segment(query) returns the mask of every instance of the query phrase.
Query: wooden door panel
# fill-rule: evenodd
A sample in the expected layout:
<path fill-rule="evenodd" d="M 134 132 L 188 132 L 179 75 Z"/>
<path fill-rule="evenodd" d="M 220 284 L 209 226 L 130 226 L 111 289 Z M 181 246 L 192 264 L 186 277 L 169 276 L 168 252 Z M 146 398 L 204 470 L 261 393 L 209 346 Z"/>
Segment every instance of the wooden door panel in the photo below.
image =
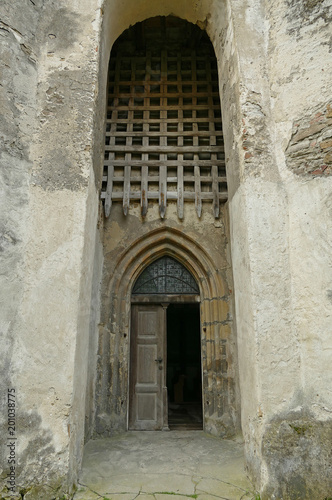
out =
<path fill-rule="evenodd" d="M 156 338 L 158 331 L 158 323 L 159 317 L 157 311 L 153 310 L 150 310 L 152 306 L 148 307 L 150 306 L 144 306 L 144 310 L 142 310 L 143 306 L 139 306 L 137 313 L 138 317 L 138 327 L 137 336 L 138 338 L 145 337 L 151 337 Z M 152 307 L 158 307 L 162 307 L 160 306 L 154 306 Z"/>
<path fill-rule="evenodd" d="M 137 381 L 136 386 L 150 384 L 154 386 L 158 385 L 158 368 L 156 360 L 158 356 L 157 347 L 156 345 L 137 345 L 137 360 L 144 360 L 144 362 L 139 362 L 137 365 Z"/>
<path fill-rule="evenodd" d="M 129 416 L 129 429 L 136 430 L 158 430 L 163 428 L 164 412 L 164 362 L 157 359 L 164 359 L 165 319 L 165 312 L 162 306 L 158 305 L 132 305 L 132 312 L 131 341 L 131 348 Z"/>
<path fill-rule="evenodd" d="M 137 394 L 137 412 L 136 416 L 138 421 L 145 421 L 149 423 L 154 426 L 154 424 L 157 419 L 157 412 L 156 399 L 155 394 Z"/>

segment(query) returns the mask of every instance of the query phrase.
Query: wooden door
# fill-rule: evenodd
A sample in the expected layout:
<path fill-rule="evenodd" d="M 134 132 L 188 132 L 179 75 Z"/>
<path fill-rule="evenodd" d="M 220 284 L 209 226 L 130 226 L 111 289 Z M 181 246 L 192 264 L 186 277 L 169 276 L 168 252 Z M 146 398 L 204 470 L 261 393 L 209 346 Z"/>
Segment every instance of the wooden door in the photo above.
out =
<path fill-rule="evenodd" d="M 167 402 L 166 375 L 166 311 L 161 305 L 132 305 L 131 347 L 130 362 L 130 387 L 129 410 L 129 430 L 160 430 L 167 427 Z"/>

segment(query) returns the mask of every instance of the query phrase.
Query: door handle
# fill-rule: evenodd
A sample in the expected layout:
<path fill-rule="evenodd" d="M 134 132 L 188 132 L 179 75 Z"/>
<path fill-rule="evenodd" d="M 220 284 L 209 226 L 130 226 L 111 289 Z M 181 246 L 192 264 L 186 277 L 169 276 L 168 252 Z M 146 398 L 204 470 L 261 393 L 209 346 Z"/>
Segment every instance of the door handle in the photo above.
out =
<path fill-rule="evenodd" d="M 155 359 L 155 361 L 160 363 L 164 360 L 163 359 L 159 357 L 160 358 Z"/>

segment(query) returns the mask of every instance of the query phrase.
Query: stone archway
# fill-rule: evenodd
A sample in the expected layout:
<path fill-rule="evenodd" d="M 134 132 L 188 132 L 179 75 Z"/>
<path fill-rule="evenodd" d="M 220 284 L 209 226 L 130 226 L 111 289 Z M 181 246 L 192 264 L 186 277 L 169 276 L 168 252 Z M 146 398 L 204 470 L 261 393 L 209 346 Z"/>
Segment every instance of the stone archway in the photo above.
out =
<path fill-rule="evenodd" d="M 239 429 L 239 399 L 235 327 L 233 323 L 234 306 L 232 292 L 232 274 L 230 261 L 228 211 L 228 205 L 223 205 L 218 223 L 206 213 L 196 225 L 189 203 L 179 220 L 170 203 L 167 213 L 169 220 L 164 224 L 156 223 L 153 207 L 149 208 L 149 217 L 143 221 L 133 202 L 126 220 L 112 209 L 112 220 L 105 221 L 104 251 L 105 261 L 104 270 L 105 276 L 111 276 L 111 281 L 102 288 L 102 318 L 100 330 L 99 363 L 97 387 L 97 402 L 96 433 L 104 435 L 127 429 L 128 411 L 127 387 L 128 383 L 128 347 L 130 328 L 130 287 L 141 271 L 151 260 L 163 255 L 173 255 L 180 261 L 187 262 L 188 268 L 201 285 L 201 312 L 203 356 L 203 397 L 205 430 L 221 436 L 233 434 L 235 428 Z M 192 13 L 190 6 L 183 10 L 174 4 L 172 14 L 196 23 L 204 29 L 207 24 L 198 20 L 204 18 L 204 8 Z M 165 12 L 156 4 L 147 6 L 132 23 L 157 15 L 171 15 L 169 4 Z M 113 26 L 113 19 L 108 10 L 105 14 L 105 22 L 110 28 L 105 42 L 110 47 L 119 34 L 119 26 Z M 128 28 L 128 19 L 121 19 L 122 7 L 117 17 L 124 23 L 122 29 Z M 129 236 L 131 232 L 136 236 L 140 233 L 145 235 L 135 241 Z M 119 259 L 123 247 L 128 244 L 128 250 L 124 250 Z M 128 12 L 130 19 L 134 12 Z M 225 133 L 229 138 L 230 130 Z"/>
<path fill-rule="evenodd" d="M 120 430 L 126 430 L 128 425 L 128 387 L 131 293 L 134 282 L 143 270 L 154 260 L 165 255 L 175 258 L 187 268 L 199 285 L 201 309 L 201 336 L 202 354 L 204 431 L 221 436 L 233 435 L 238 424 L 236 402 L 234 398 L 235 372 L 233 333 L 228 321 L 229 313 L 229 298 L 227 294 L 227 285 L 217 264 L 210 257 L 207 251 L 198 243 L 179 230 L 168 227 L 161 227 L 134 241 L 132 245 L 119 256 L 115 265 L 115 272 L 108 283 L 106 295 L 108 303 L 109 319 L 102 332 L 103 351 L 99 368 L 99 407 L 97 417 L 97 429 L 100 434 L 107 435 Z"/>

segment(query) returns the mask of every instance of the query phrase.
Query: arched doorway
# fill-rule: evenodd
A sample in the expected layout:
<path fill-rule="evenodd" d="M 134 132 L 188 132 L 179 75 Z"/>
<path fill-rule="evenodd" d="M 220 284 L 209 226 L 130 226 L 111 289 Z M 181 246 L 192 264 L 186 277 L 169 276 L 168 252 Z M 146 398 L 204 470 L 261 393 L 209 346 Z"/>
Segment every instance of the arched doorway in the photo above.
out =
<path fill-rule="evenodd" d="M 213 47 L 205 31 L 182 19 L 162 16 L 148 19 L 125 31 L 114 44 L 110 58 L 109 69 L 103 186 L 101 196 L 104 201 L 104 275 L 108 281 L 103 291 L 103 305 L 99 351 L 98 405 L 96 426 L 99 434 L 105 435 L 131 428 L 137 419 L 133 417 L 129 395 L 135 392 L 129 389 L 131 323 L 138 321 L 131 293 L 133 285 L 142 271 L 155 260 L 164 256 L 174 257 L 189 270 L 199 285 L 200 299 L 198 338 L 201 348 L 203 424 L 205 431 L 220 435 L 232 435 L 239 424 L 236 381 L 236 343 L 232 311 L 232 278 L 229 247 L 227 191 L 222 123 L 220 106 L 218 65 Z M 164 378 L 164 387 L 170 387 L 180 382 L 181 375 L 188 377 L 187 358 L 178 369 L 175 359 L 167 372 L 174 372 L 169 381 Z M 167 396 L 172 394 L 173 403 L 193 397 L 193 373 L 188 387 L 175 393 L 174 388 L 159 398 L 165 409 Z M 169 323 L 191 314 L 179 306 L 171 305 Z M 164 426 L 167 419 L 159 416 L 153 425 Z M 158 298 L 157 304 L 168 303 Z M 155 312 L 157 324 L 161 320 Z"/>
<path fill-rule="evenodd" d="M 153 304 L 150 300 L 152 295 L 159 306 L 170 304 L 169 311 L 180 303 L 199 307 L 202 387 L 202 409 L 204 431 L 221 436 L 232 436 L 238 424 L 238 410 L 236 395 L 236 356 L 230 304 L 231 300 L 225 267 L 227 263 L 217 247 L 213 247 L 212 242 L 220 229 L 210 225 L 212 234 L 187 233 L 186 227 L 170 227 L 168 222 L 158 222 L 158 227 L 152 230 L 150 225 L 140 226 L 141 235 L 137 238 L 135 231 L 124 233 L 114 231 L 117 227 L 117 218 L 111 225 L 112 243 L 114 250 L 110 250 L 108 263 L 111 268 L 110 276 L 104 296 L 104 310 L 107 317 L 101 324 L 100 335 L 97 410 L 96 416 L 99 435 L 108 435 L 127 430 L 131 427 L 129 415 L 130 411 L 129 390 L 131 364 L 130 360 L 132 327 L 134 322 L 132 310 L 136 304 L 145 305 Z M 174 294 L 162 293 L 158 295 L 150 289 L 150 295 L 135 296 L 132 292 L 140 276 L 157 260 L 166 256 L 174 259 L 188 271 L 198 286 L 199 294 L 195 293 Z M 182 398 L 186 403 L 188 391 L 193 382 L 195 368 L 189 366 L 189 360 L 185 360 L 187 372 L 191 378 L 187 388 L 183 390 Z M 123 250 L 119 253 L 116 238 L 126 238 Z M 176 376 L 175 360 L 169 369 Z M 166 321 L 166 311 L 161 319 L 156 315 L 156 321 Z M 172 384 L 164 379 L 164 388 Z M 179 316 L 184 312 L 180 310 L 175 313 Z M 174 316 L 168 318 L 169 322 L 174 321 Z M 150 355 L 153 361 L 159 357 Z M 129 218 L 129 223 L 137 220 Z M 165 390 L 166 400 L 168 395 Z"/>
<path fill-rule="evenodd" d="M 151 263 L 139 276 L 134 285 L 132 295 L 130 362 L 129 429 L 140 430 L 157 430 L 174 428 L 180 425 L 192 428 L 196 418 L 196 427 L 202 427 L 201 375 L 201 359 L 199 302 L 200 300 L 198 284 L 185 266 L 172 257 L 164 256 Z"/>
<path fill-rule="evenodd" d="M 227 254 L 227 190 L 224 147 L 218 81 L 219 77 L 215 52 L 207 34 L 197 26 L 172 16 L 158 16 L 139 23 L 125 31 L 114 44 L 110 57 L 102 198 L 104 202 L 105 224 L 105 274 L 119 273 L 110 260 L 118 257 L 118 251 L 153 231 L 157 228 L 165 234 L 170 230 L 196 241 L 205 252 L 193 273 L 200 284 L 202 304 L 200 312 L 202 328 L 198 328 L 198 341 L 201 332 L 204 429 L 215 434 L 228 435 L 233 432 L 237 416 L 233 386 L 235 378 L 234 365 L 235 340 L 228 341 L 233 333 L 230 305 L 231 283 L 230 263 Z M 125 336 L 140 335 L 127 324 L 128 334 L 124 333 L 120 317 L 127 314 L 127 322 L 134 324 L 142 317 L 149 316 L 146 306 L 140 306 L 140 313 L 136 307 L 112 315 L 110 342 L 111 364 L 104 369 L 110 373 L 110 381 L 103 389 L 110 404 L 100 418 L 110 423 L 110 433 L 126 421 L 126 428 L 162 428 L 168 424 L 167 399 L 169 394 L 181 404 L 195 392 L 184 385 L 193 386 L 192 378 L 197 377 L 197 367 L 193 369 L 188 382 L 189 360 L 183 357 L 179 368 L 174 360 L 168 371 L 174 372 L 167 386 L 178 384 L 176 399 L 174 390 L 167 392 L 166 367 L 160 366 L 162 373 L 154 396 L 138 396 L 132 386 L 137 384 L 137 378 L 130 381 L 130 390 L 124 394 L 123 385 L 129 382 L 128 373 L 131 365 L 146 367 L 145 358 L 130 362 L 130 354 L 139 350 L 136 340 L 133 349 L 114 338 L 114 333 L 118 331 Z M 176 251 L 169 253 L 165 241 L 160 241 L 161 254 L 176 257 L 193 271 L 195 266 L 189 257 L 189 246 L 181 246 L 181 255 Z M 143 265 L 139 255 L 132 255 L 135 274 L 126 285 L 131 288 L 140 270 L 159 257 L 150 251 Z M 166 322 L 167 314 L 160 309 L 160 304 L 169 304 L 158 297 L 152 316 L 158 325 Z M 109 309 L 114 311 L 116 302 L 126 300 L 129 308 L 132 304 L 129 290 L 126 298 L 111 288 L 107 291 L 113 298 Z M 206 290 L 203 298 L 201 281 L 206 279 L 209 283 L 214 280 L 222 282 L 221 291 Z M 153 378 L 154 369 L 139 373 L 144 378 Z M 179 317 L 188 315 L 187 311 L 174 308 L 173 313 Z M 206 254 L 210 256 L 209 266 L 205 267 Z M 116 250 L 117 233 L 121 236 Z M 164 325 L 163 343 L 167 337 Z"/>

